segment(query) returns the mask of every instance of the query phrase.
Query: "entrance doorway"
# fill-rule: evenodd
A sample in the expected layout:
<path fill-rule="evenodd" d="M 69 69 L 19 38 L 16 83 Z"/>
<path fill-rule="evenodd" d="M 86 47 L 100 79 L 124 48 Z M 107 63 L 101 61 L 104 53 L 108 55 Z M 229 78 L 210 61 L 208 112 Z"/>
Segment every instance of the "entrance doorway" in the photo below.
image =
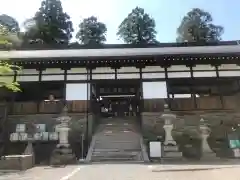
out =
<path fill-rule="evenodd" d="M 109 81 L 105 82 L 101 81 L 95 83 L 97 97 L 100 108 L 100 115 L 104 117 L 118 117 L 135 116 L 139 116 L 140 114 L 140 99 L 141 93 L 140 86 L 140 82 L 135 80 L 111 80 L 113 81 Z"/>
<path fill-rule="evenodd" d="M 137 116 L 138 111 L 139 107 L 138 109 L 137 97 L 135 96 L 129 96 L 125 95 L 123 96 L 106 96 L 102 98 L 103 100 L 103 102 L 106 102 L 107 108 L 103 103 L 103 107 L 106 109 L 103 109 L 103 113 L 105 111 L 106 112 L 110 115 L 114 117 L 118 117 L 133 116 Z"/>

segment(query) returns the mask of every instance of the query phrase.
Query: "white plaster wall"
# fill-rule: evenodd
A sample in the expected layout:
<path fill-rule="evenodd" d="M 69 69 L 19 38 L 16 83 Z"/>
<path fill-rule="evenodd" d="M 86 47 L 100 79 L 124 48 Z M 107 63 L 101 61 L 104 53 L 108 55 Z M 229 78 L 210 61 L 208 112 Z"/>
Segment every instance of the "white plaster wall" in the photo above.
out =
<path fill-rule="evenodd" d="M 162 82 L 143 82 L 143 98 L 146 99 L 163 98 L 167 98 L 167 91 L 166 82 L 164 81 L 160 81 Z"/>
<path fill-rule="evenodd" d="M 187 78 L 191 77 L 191 73 L 189 72 L 168 72 L 168 78 L 184 78 L 189 77 Z"/>
<path fill-rule="evenodd" d="M 43 76 L 45 74 L 64 74 L 64 70 L 63 70 L 59 68 L 51 68 L 47 69 L 43 71 L 42 72 Z"/>
<path fill-rule="evenodd" d="M 150 79 L 161 78 L 165 78 L 165 73 L 143 73 L 142 76 L 143 79 Z"/>
<path fill-rule="evenodd" d="M 87 80 L 87 75 L 67 75 L 67 80 Z"/>
<path fill-rule="evenodd" d="M 193 72 L 193 76 L 196 77 L 216 77 L 216 71 L 208 71 L 204 72 Z"/>
<path fill-rule="evenodd" d="M 210 65 L 195 65 L 197 66 L 193 67 L 193 71 L 198 70 L 210 70 L 214 71 L 215 69 L 215 67 Z"/>
<path fill-rule="evenodd" d="M 217 68 L 220 70 L 240 70 L 240 66 L 239 66 L 235 64 L 224 64 L 220 66 Z"/>
<path fill-rule="evenodd" d="M 64 80 L 64 75 L 42 75 L 42 81 L 60 81 Z"/>
<path fill-rule="evenodd" d="M 74 73 L 87 73 L 87 72 L 86 68 L 72 68 L 66 72 L 69 74 Z"/>
<path fill-rule="evenodd" d="M 89 97 L 88 99 L 90 99 L 90 89 L 90 85 L 86 83 L 76 83 L 72 84 L 66 84 L 66 100 L 87 100 L 87 84 L 89 87 L 88 89 L 89 93 L 88 92 Z"/>
<path fill-rule="evenodd" d="M 117 69 L 117 73 L 121 73 L 132 72 L 139 72 L 140 70 L 138 68 L 134 67 L 122 67 L 119 69 Z"/>
<path fill-rule="evenodd" d="M 176 65 L 172 66 L 166 69 L 169 71 L 190 71 L 190 68 L 188 67 L 185 66 L 187 65 Z"/>
<path fill-rule="evenodd" d="M 142 69 L 142 72 L 149 72 L 160 71 L 164 72 L 164 68 L 162 68 L 159 66 L 146 66 L 146 67 Z"/>
<path fill-rule="evenodd" d="M 105 80 L 110 79 L 115 79 L 115 74 L 92 74 L 92 79 L 107 79 Z"/>
<path fill-rule="evenodd" d="M 240 76 L 240 71 L 233 71 L 227 70 L 229 71 L 219 71 L 219 75 L 220 77 L 224 77 L 237 76 L 237 77 Z"/>
<path fill-rule="evenodd" d="M 113 69 L 109 67 L 104 67 L 100 68 L 101 67 L 94 69 L 93 68 L 92 73 L 113 73 L 114 74 L 115 73 L 115 69 Z"/>
<path fill-rule="evenodd" d="M 16 80 L 19 82 L 28 82 L 29 81 L 30 82 L 35 81 L 39 81 L 39 76 L 38 75 L 34 75 L 32 76 L 17 76 Z"/>
<path fill-rule="evenodd" d="M 140 78 L 140 74 L 139 73 L 135 73 L 133 74 L 117 74 L 117 79 L 139 79 Z"/>

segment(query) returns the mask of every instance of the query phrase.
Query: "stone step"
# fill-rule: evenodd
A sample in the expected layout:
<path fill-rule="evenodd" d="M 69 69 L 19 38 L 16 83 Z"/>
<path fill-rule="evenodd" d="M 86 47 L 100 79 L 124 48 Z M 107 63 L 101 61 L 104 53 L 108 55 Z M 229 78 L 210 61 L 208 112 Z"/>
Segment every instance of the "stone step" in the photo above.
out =
<path fill-rule="evenodd" d="M 93 162 L 100 161 L 98 162 L 105 161 L 138 161 L 142 159 L 139 130 L 135 120 L 116 118 L 105 118 L 107 119 L 102 119 L 95 134 L 95 140 L 91 159 Z"/>
<path fill-rule="evenodd" d="M 140 148 L 140 143 L 118 143 L 108 142 L 104 142 L 100 143 L 102 142 L 98 142 L 94 144 L 96 145 L 94 146 L 117 146 L 122 147 L 120 146 L 124 147 L 129 146 L 127 147 L 132 147 L 139 146 Z"/>
<path fill-rule="evenodd" d="M 111 142 L 122 143 L 120 142 L 125 143 L 123 142 L 127 139 L 125 138 L 96 138 L 96 141 L 94 142 L 99 142 L 102 143 L 107 142 Z M 131 141 L 129 143 L 139 143 L 139 137 L 137 138 L 132 138 L 128 141 Z M 125 142 L 127 143 L 129 142 Z"/>
<path fill-rule="evenodd" d="M 135 137 L 118 137 L 120 136 L 113 137 L 115 136 L 111 137 L 106 136 L 102 137 L 96 137 L 96 141 L 100 142 L 98 141 L 107 142 L 105 141 L 112 142 L 122 142 L 126 141 L 126 139 L 132 142 L 138 142 L 139 138 L 139 136 Z"/>
<path fill-rule="evenodd" d="M 138 149 L 141 147 L 139 145 L 131 146 L 125 146 L 111 145 L 99 146 L 101 145 L 95 145 L 94 149 L 106 149 L 111 150 L 111 149 L 126 150 Z"/>
<path fill-rule="evenodd" d="M 117 156 L 135 156 L 139 154 L 140 153 L 142 152 L 138 151 L 132 151 L 126 152 L 128 151 L 124 152 L 111 151 L 99 152 L 95 151 L 94 150 L 93 155 L 100 156 L 98 155 L 103 156 L 101 155 L 110 156 L 114 156 L 112 155 Z"/>
<path fill-rule="evenodd" d="M 92 162 L 125 162 L 134 161 L 138 161 L 138 159 L 130 157 L 94 157 L 93 159 L 92 157 Z"/>
<path fill-rule="evenodd" d="M 123 150 L 115 148 L 103 149 L 101 149 L 97 148 L 92 151 L 94 152 L 139 152 L 142 150 L 138 148 L 127 149 L 123 149 Z"/>
<path fill-rule="evenodd" d="M 111 145 L 107 145 L 105 146 L 95 146 L 94 149 L 106 149 L 111 150 L 111 149 L 126 150 L 138 149 L 141 147 L 137 145 L 135 146 L 129 146 L 131 147 L 127 146 L 119 146 L 115 145 L 117 146 Z"/>
<path fill-rule="evenodd" d="M 135 132 L 120 132 L 116 133 L 115 131 L 115 133 L 111 132 L 102 132 L 100 133 L 96 133 L 97 137 L 102 137 L 100 136 L 104 137 L 108 136 L 111 137 L 109 136 L 121 137 L 125 137 L 123 138 L 130 137 L 139 137 L 139 134 Z"/>
<path fill-rule="evenodd" d="M 121 158 L 137 158 L 142 155 L 139 153 L 96 153 L 91 156 L 93 157 L 97 157 L 108 158 L 112 158 L 116 157 Z"/>
<path fill-rule="evenodd" d="M 136 138 L 135 140 L 135 137 L 132 141 L 132 139 L 127 141 L 126 139 L 114 139 L 111 141 L 108 142 L 115 143 L 135 143 L 139 141 L 135 141 L 139 139 L 140 138 Z M 104 140 L 95 139 L 97 140 L 94 142 L 98 142 L 103 143 L 107 141 L 103 141 L 106 139 L 111 140 L 107 138 L 102 139 Z"/>
<path fill-rule="evenodd" d="M 110 142 L 105 142 L 99 141 L 101 142 L 95 142 L 95 146 L 104 146 L 102 145 L 106 146 L 110 145 L 117 146 L 115 145 L 122 146 L 130 146 L 128 147 L 136 146 L 140 146 L 140 143 L 136 142 L 128 143 L 124 143 Z"/>

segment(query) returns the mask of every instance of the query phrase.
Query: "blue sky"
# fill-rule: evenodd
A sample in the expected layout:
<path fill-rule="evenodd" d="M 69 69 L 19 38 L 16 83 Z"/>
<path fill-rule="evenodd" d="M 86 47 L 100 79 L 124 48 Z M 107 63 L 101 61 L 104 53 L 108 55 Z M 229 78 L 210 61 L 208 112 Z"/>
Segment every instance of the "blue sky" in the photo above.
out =
<path fill-rule="evenodd" d="M 214 19 L 215 24 L 221 25 L 225 28 L 225 32 L 222 38 L 225 40 L 231 40 L 240 39 L 240 23 L 237 22 L 239 18 L 239 13 L 240 1 L 234 0 L 100 0 L 62 0 L 63 8 L 72 18 L 75 30 L 76 30 L 81 19 L 94 15 L 98 17 L 100 21 L 104 22 L 108 27 L 107 43 L 121 43 L 116 36 L 117 27 L 120 23 L 127 15 L 131 10 L 137 6 L 144 8 L 146 12 L 156 19 L 158 35 L 157 37 L 160 42 L 174 42 L 176 38 L 176 30 L 179 25 L 181 20 L 186 13 L 193 8 L 201 8 L 211 13 Z M 14 17 L 22 24 L 25 19 L 33 16 L 34 14 L 40 6 L 41 0 L 2 0 L 6 2 L 1 2 L 0 10 L 0 14 L 4 13 Z"/>

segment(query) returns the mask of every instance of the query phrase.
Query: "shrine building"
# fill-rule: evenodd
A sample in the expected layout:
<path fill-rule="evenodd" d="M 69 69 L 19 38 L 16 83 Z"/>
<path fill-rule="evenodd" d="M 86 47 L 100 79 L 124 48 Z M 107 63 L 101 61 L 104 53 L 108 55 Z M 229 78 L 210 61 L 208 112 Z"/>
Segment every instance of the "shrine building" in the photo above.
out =
<path fill-rule="evenodd" d="M 68 107 L 68 114 L 72 117 L 72 121 L 76 121 L 75 127 L 77 132 L 85 134 L 85 147 L 83 151 L 87 155 L 95 134 L 102 119 L 107 118 L 110 123 L 117 119 L 117 123 L 125 123 L 132 118 L 138 124 L 141 133 L 154 131 L 157 135 L 156 125 L 164 109 L 164 104 L 168 105 L 169 111 L 176 114 L 178 123 L 183 121 L 187 125 L 193 124 L 195 126 L 202 116 L 213 125 L 219 124 L 217 120 L 238 120 L 238 115 L 240 108 L 240 46 L 235 42 L 221 42 L 213 44 L 198 45 L 169 43 L 157 45 L 140 46 L 126 45 L 107 45 L 103 47 L 89 48 L 82 46 L 78 48 L 40 49 L 42 50 L 24 49 L 5 51 L 0 51 L 0 59 L 9 60 L 16 65 L 23 67 L 21 71 L 5 75 L 0 77 L 13 81 L 17 81 L 20 85 L 21 92 L 11 92 L 2 88 L 0 94 L 1 106 L 2 136 L 1 143 L 4 148 L 3 153 L 20 153 L 24 147 L 26 140 L 26 122 L 31 121 L 35 123 L 41 136 L 36 135 L 37 147 L 46 147 L 50 144 L 54 144 L 58 140 L 54 132 L 54 121 L 61 113 L 64 106 Z M 70 141 L 80 146 L 80 136 L 74 135 Z M 41 153 L 37 149 L 36 154 Z M 11 141 L 6 144 L 7 139 Z"/>

